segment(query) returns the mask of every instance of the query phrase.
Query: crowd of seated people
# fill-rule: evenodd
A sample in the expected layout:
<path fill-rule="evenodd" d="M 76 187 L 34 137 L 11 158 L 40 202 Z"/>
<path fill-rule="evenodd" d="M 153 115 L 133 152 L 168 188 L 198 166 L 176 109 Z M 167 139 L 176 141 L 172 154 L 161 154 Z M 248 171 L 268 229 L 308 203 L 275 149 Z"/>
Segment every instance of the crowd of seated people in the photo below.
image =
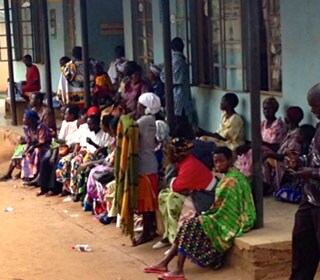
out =
<path fill-rule="evenodd" d="M 136 61 L 126 61 L 122 52 L 112 65 L 112 71 L 105 71 L 103 63 L 94 63 L 91 107 L 84 108 L 82 97 L 77 101 L 74 94 L 61 92 L 60 98 L 63 121 L 58 132 L 51 116 L 51 112 L 43 103 L 43 95 L 35 93 L 30 96 L 30 108 L 24 113 L 24 137 L 13 156 L 7 173 L 2 177 L 2 181 L 11 179 L 14 168 L 21 168 L 20 177 L 26 185 L 40 187 L 37 196 L 70 196 L 74 202 L 80 202 L 84 211 L 91 211 L 103 225 L 110 225 L 118 219 L 124 233 L 129 235 L 134 246 L 149 242 L 161 233 L 162 239 L 153 245 L 154 249 L 171 246 L 164 258 L 156 264 L 146 267 L 144 272 L 161 274 L 161 279 L 184 279 L 183 263 L 187 257 L 200 266 L 208 266 L 218 270 L 223 264 L 227 251 L 233 245 L 233 240 L 251 229 L 255 223 L 256 213 L 251 191 L 252 165 L 252 154 L 250 142 L 244 139 L 244 120 L 235 110 L 240 101 L 235 93 L 227 93 L 222 97 L 220 107 L 222 112 L 219 128 L 215 133 L 199 129 L 195 133 L 189 122 L 179 123 L 174 132 L 170 132 L 163 116 L 165 115 L 164 87 L 159 77 L 161 70 L 160 66 L 150 65 L 149 79 L 145 78 L 142 68 Z M 284 120 L 276 116 L 280 105 L 275 98 L 266 98 L 262 105 L 265 118 L 260 126 L 263 143 L 263 174 L 265 193 L 273 193 L 279 197 L 285 192 L 297 192 L 293 202 L 299 201 L 298 193 L 302 191 L 304 182 L 291 174 L 299 168 L 298 160 L 306 157 L 316 129 L 310 124 L 299 125 L 305 115 L 300 107 L 294 106 L 288 108 Z M 70 83 L 70 86 L 80 88 L 81 72 L 73 68 L 81 66 L 81 50 L 76 48 L 73 61 L 63 57 L 61 83 Z M 176 268 L 168 273 L 168 264 L 177 254 L 178 260 Z M 142 227 L 137 235 L 137 224 Z M 107 73 L 113 73 L 112 80 Z"/>

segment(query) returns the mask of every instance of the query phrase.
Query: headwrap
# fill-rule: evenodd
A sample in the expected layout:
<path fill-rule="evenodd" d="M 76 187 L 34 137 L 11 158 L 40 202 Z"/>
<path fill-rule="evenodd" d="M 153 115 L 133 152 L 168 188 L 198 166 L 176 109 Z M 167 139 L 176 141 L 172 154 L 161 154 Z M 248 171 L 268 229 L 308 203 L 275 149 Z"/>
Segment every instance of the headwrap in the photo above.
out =
<path fill-rule="evenodd" d="M 155 76 L 160 77 L 161 69 L 158 65 L 151 64 L 150 66 L 150 70 Z"/>
<path fill-rule="evenodd" d="M 26 118 L 31 121 L 34 126 L 37 126 L 39 119 L 39 117 L 36 111 L 28 109 L 27 108 L 24 112 Z"/>
<path fill-rule="evenodd" d="M 287 116 L 289 120 L 295 123 L 300 123 L 304 116 L 303 110 L 300 107 L 296 106 L 292 106 L 287 109 Z"/>
<path fill-rule="evenodd" d="M 160 99 L 156 94 L 149 92 L 141 94 L 138 100 L 139 103 L 146 107 L 145 112 L 145 114 L 153 114 L 153 115 L 159 112 L 161 107 L 161 103 Z"/>
<path fill-rule="evenodd" d="M 121 73 L 124 73 L 126 69 L 126 67 L 127 61 L 122 61 L 124 62 L 120 62 L 116 64 L 116 70 Z"/>
<path fill-rule="evenodd" d="M 165 144 L 164 149 L 165 152 L 173 163 L 180 162 L 189 154 L 191 149 L 193 148 L 193 144 L 191 141 L 184 138 L 174 138 L 170 140 Z"/>
<path fill-rule="evenodd" d="M 94 106 L 90 107 L 87 111 L 87 117 L 89 117 L 93 115 L 101 116 L 100 115 L 100 111 L 98 107 Z"/>
<path fill-rule="evenodd" d="M 156 123 L 156 138 L 158 142 L 162 142 L 168 139 L 169 137 L 170 129 L 168 125 L 165 121 L 159 120 L 157 120 Z"/>
<path fill-rule="evenodd" d="M 115 105 L 113 104 L 105 108 L 101 111 L 101 120 L 104 116 L 109 115 L 111 114 L 113 110 Z"/>

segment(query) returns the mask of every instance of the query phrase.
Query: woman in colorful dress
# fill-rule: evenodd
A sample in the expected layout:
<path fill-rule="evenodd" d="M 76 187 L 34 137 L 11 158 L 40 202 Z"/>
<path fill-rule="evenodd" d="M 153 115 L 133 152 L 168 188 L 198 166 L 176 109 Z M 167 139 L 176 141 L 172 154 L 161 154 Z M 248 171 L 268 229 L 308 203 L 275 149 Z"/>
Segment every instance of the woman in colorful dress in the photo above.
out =
<path fill-rule="evenodd" d="M 109 134 L 110 136 L 106 145 L 106 146 L 101 148 L 96 151 L 96 155 L 100 154 L 101 152 L 107 156 L 99 160 L 94 160 L 87 163 L 81 164 L 80 168 L 84 170 L 81 175 L 84 179 L 86 187 L 86 195 L 84 201 L 84 205 L 92 205 L 93 201 L 96 205 L 100 204 L 101 211 L 107 209 L 103 209 L 104 203 L 105 188 L 101 181 L 97 179 L 101 175 L 107 175 L 108 179 L 107 183 L 115 178 L 113 175 L 114 171 L 113 164 L 114 166 L 114 161 L 116 145 L 116 131 L 118 119 L 110 115 L 105 115 L 102 119 L 102 123 L 103 131 Z M 91 207 L 84 207 L 84 211 L 86 208 L 90 209 Z"/>
<path fill-rule="evenodd" d="M 285 172 L 288 169 L 286 165 L 286 158 L 292 154 L 296 155 L 300 155 L 301 151 L 301 145 L 298 140 L 299 136 L 299 124 L 303 118 L 304 114 L 301 108 L 296 106 L 294 106 L 287 109 L 285 121 L 287 125 L 288 129 L 287 134 L 281 143 L 279 149 L 275 152 L 266 152 L 263 154 L 264 170 L 264 180 L 269 190 L 266 189 L 267 192 L 272 191 L 278 190 L 281 184 L 282 179 Z"/>
<path fill-rule="evenodd" d="M 197 212 L 193 201 L 191 197 L 190 193 L 194 191 L 203 190 L 212 191 L 216 183 L 216 180 L 209 169 L 191 153 L 194 146 L 191 141 L 183 138 L 174 138 L 165 145 L 165 152 L 170 162 L 166 170 L 166 177 L 168 188 L 162 190 L 159 194 L 159 207 L 165 229 L 162 240 L 157 243 L 152 247 L 155 249 L 160 248 L 171 244 L 174 242 L 177 232 L 183 221 L 194 216 Z"/>
<path fill-rule="evenodd" d="M 93 105 L 97 106 L 105 104 L 109 105 L 112 101 L 112 99 L 114 96 L 114 92 L 112 83 L 110 78 L 107 72 L 104 71 L 103 62 L 98 62 L 94 65 L 95 79 L 95 84 L 92 91 L 91 101 L 92 105 Z"/>
<path fill-rule="evenodd" d="M 264 153 L 269 153 L 273 151 L 277 151 L 283 139 L 285 138 L 287 129 L 285 122 L 281 118 L 277 118 L 276 114 L 279 108 L 279 103 L 274 97 L 270 97 L 263 101 L 263 113 L 265 117 L 261 124 L 261 133 L 263 148 Z M 238 157 L 238 166 L 240 171 L 249 178 L 253 177 L 252 176 L 252 164 L 253 166 L 252 158 L 252 154 L 251 145 L 244 145 L 237 149 Z"/>
<path fill-rule="evenodd" d="M 51 139 L 50 129 L 43 124 L 39 122 L 39 116 L 35 111 L 31 110 L 26 110 L 23 119 L 24 128 L 23 126 L 26 143 L 27 144 L 23 155 L 21 166 L 21 178 L 25 181 L 30 181 L 36 178 L 38 174 L 39 170 L 40 162 L 50 147 Z"/>
<path fill-rule="evenodd" d="M 285 123 L 281 118 L 282 117 L 276 118 L 276 114 L 279 108 L 279 103 L 274 97 L 270 97 L 263 101 L 263 113 L 265 117 L 261 124 L 261 133 L 263 144 L 266 146 L 275 149 L 271 145 L 276 145 L 276 150 L 278 149 L 281 142 L 285 138 L 287 129 Z"/>
<path fill-rule="evenodd" d="M 37 196 L 45 195 L 50 196 L 59 194 L 62 190 L 62 184 L 56 180 L 56 166 L 60 159 L 68 153 L 72 151 L 74 147 L 77 134 L 78 127 L 84 122 L 83 118 L 78 119 L 79 115 L 79 108 L 75 105 L 66 105 L 64 113 L 64 119 L 62 122 L 58 137 L 58 139 L 53 139 L 51 147 L 50 152 L 48 152 L 41 162 L 40 165 L 40 174 L 35 182 L 30 182 L 29 185 L 33 183 L 38 186 L 40 186 L 40 191 L 37 192 Z"/>
<path fill-rule="evenodd" d="M 130 80 L 126 82 L 124 89 L 124 91 L 121 95 L 122 99 L 122 105 L 127 113 L 134 112 L 136 112 L 139 97 L 142 93 L 146 93 L 148 91 L 148 87 L 146 84 L 142 79 L 142 70 L 141 66 L 136 63 L 132 63 L 128 62 L 127 65 L 127 74 L 130 78 Z"/>
<path fill-rule="evenodd" d="M 217 185 L 215 192 L 216 196 L 215 201 L 210 210 L 200 215 L 187 220 L 183 223 L 169 252 L 160 262 L 144 269 L 144 273 L 156 273 L 160 274 L 159 279 L 175 279 L 184 280 L 185 278 L 183 269 L 186 258 L 203 267 L 210 267 L 214 269 L 218 269 L 222 266 L 226 252 L 232 247 L 234 239 L 241 236 L 252 228 L 256 219 L 256 215 L 254 203 L 249 182 L 246 177 L 239 172 L 232 169 L 232 153 L 227 147 L 219 147 L 214 153 L 214 161 L 216 172 L 222 173 L 221 179 Z M 178 253 L 178 259 L 177 266 L 172 271 L 168 272 L 168 264 Z"/>

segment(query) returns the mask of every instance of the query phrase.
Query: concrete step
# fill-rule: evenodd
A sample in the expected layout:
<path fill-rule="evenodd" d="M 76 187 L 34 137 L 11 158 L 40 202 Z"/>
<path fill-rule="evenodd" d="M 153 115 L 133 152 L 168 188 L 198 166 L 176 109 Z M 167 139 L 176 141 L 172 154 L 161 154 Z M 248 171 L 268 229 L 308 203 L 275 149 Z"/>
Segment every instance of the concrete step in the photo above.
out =
<path fill-rule="evenodd" d="M 288 279 L 291 271 L 291 258 L 292 254 L 291 243 L 291 237 L 294 220 L 294 216 L 297 209 L 298 205 L 279 202 L 274 200 L 272 196 L 264 199 L 264 228 L 253 230 L 246 234 L 242 237 L 235 240 L 235 244 L 229 254 L 229 266 L 238 271 L 239 279 L 248 280 Z M 320 279 L 320 275 L 318 272 L 316 279 Z"/>

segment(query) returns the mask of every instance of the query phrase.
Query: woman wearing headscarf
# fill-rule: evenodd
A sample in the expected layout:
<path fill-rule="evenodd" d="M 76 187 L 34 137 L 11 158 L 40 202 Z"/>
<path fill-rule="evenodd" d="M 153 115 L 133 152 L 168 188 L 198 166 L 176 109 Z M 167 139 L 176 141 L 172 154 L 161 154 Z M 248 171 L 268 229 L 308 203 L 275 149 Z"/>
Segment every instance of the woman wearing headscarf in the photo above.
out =
<path fill-rule="evenodd" d="M 39 170 L 40 162 L 43 157 L 48 150 L 51 142 L 51 136 L 49 128 L 43 124 L 39 122 L 39 116 L 35 111 L 31 110 L 26 110 L 24 114 L 23 121 L 23 129 L 26 142 L 27 145 L 24 152 L 21 165 L 21 178 L 25 181 L 30 181 L 34 179 L 38 174 Z"/>
<path fill-rule="evenodd" d="M 161 191 L 159 195 L 159 208 L 164 224 L 165 231 L 163 235 L 163 239 L 154 245 L 153 248 L 159 248 L 172 244 L 175 238 L 178 230 L 184 220 L 194 216 L 197 212 L 193 200 L 190 195 L 193 192 L 204 190 L 208 191 L 209 198 L 210 200 L 210 192 L 215 188 L 216 180 L 211 172 L 206 165 L 195 157 L 192 153 L 193 144 L 191 141 L 184 138 L 174 138 L 165 145 L 165 152 L 170 162 L 166 170 L 166 175 L 167 185 L 170 187 Z M 213 200 L 213 191 L 211 197 Z"/>
<path fill-rule="evenodd" d="M 137 112 L 141 117 L 137 120 L 139 131 L 139 137 L 138 172 L 139 176 L 138 181 L 138 190 L 137 211 L 143 214 L 143 230 L 141 236 L 134 240 L 134 245 L 139 245 L 150 241 L 154 238 L 155 232 L 154 224 L 155 222 L 155 212 L 158 208 L 158 204 L 157 200 L 158 196 L 158 162 L 155 154 L 156 140 L 156 120 L 155 115 L 159 112 L 161 105 L 159 97 L 153 93 L 148 92 L 141 95 L 138 100 Z"/>
<path fill-rule="evenodd" d="M 301 145 L 298 140 L 299 136 L 299 124 L 303 118 L 304 114 L 301 108 L 297 106 L 294 106 L 287 109 L 285 120 L 288 130 L 287 134 L 281 143 L 279 148 L 276 153 L 274 152 L 270 152 L 264 153 L 263 157 L 264 165 L 264 180 L 267 185 L 270 189 L 270 191 L 274 191 L 279 189 L 283 176 L 285 172 L 288 168 L 286 165 L 286 160 L 292 155 L 300 155 L 301 151 Z"/>

